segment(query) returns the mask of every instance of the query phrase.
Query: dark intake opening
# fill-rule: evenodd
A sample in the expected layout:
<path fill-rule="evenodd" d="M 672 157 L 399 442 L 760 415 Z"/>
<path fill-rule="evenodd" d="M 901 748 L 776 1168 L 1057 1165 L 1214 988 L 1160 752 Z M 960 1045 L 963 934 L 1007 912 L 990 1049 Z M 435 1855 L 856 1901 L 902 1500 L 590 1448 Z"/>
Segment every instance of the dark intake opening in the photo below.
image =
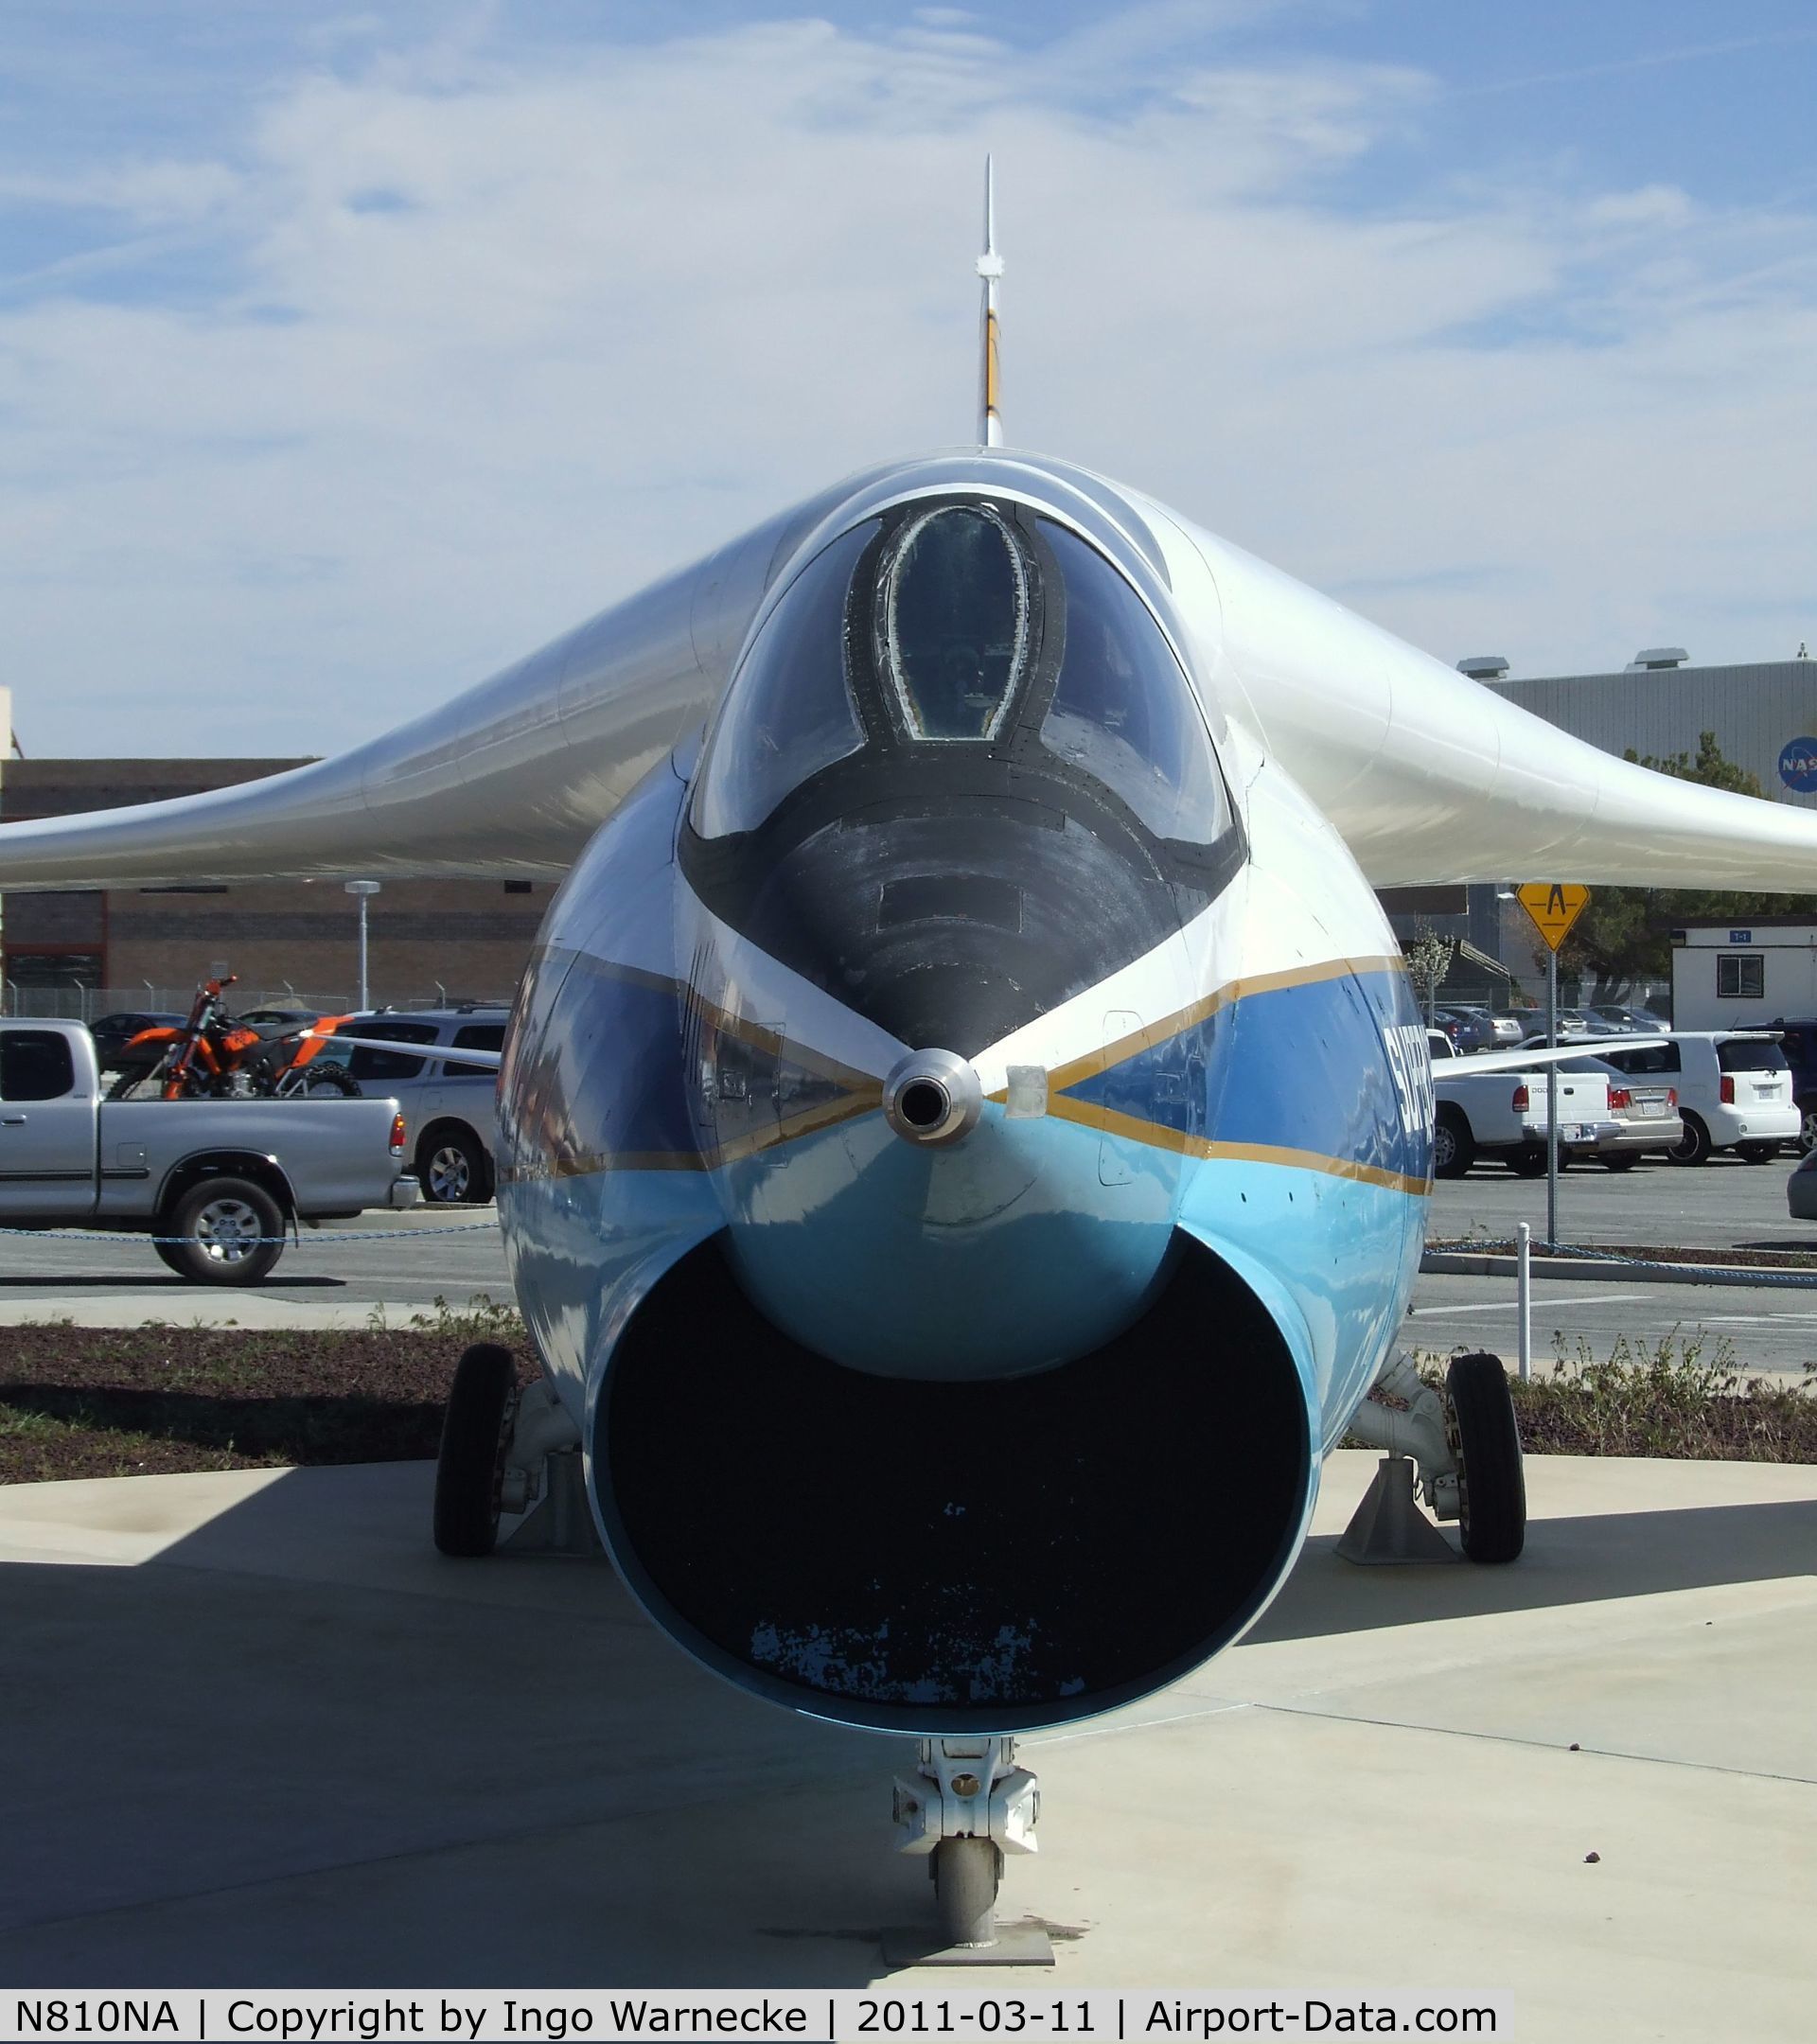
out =
<path fill-rule="evenodd" d="M 1087 1715 L 1165 1684 L 1213 1652 L 1241 1628 L 1290 1561 L 1310 1472 L 1309 1420 L 1297 1372 L 1270 1314 L 1219 1259 L 1185 1240 L 1165 1290 L 1136 1326 L 1101 1349 L 1045 1374 L 985 1384 L 908 1382 L 848 1371 L 801 1348 L 756 1313 L 713 1240 L 679 1262 L 631 1319 L 609 1366 L 591 1464 L 616 1555 L 661 1623 L 690 1650 L 749 1687 L 817 1715 L 907 1731 L 1030 1729 Z"/>
<path fill-rule="evenodd" d="M 945 1118 L 949 1102 L 944 1090 L 932 1081 L 917 1080 L 903 1088 L 898 1104 L 903 1119 L 916 1128 L 930 1129 L 938 1126 Z"/>

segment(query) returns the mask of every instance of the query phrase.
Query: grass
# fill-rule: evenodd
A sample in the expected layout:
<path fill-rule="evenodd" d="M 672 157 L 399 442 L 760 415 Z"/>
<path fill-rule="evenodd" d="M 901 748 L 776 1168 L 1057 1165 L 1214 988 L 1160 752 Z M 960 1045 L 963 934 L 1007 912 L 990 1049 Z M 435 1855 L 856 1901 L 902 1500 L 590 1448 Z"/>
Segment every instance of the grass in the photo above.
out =
<path fill-rule="evenodd" d="M 1745 1378 L 1736 1367 L 1733 1341 L 1698 1331 L 1667 1334 L 1650 1343 L 1617 1335 L 1608 1355 L 1599 1357 L 1586 1338 L 1555 1336 L 1553 1368 L 1528 1383 L 1510 1385 L 1526 1453 L 1802 1463 L 1817 1463 L 1817 1373 L 1808 1368 L 1804 1381 L 1786 1383 L 1759 1377 Z M 1421 1370 L 1434 1382 L 1442 1382 L 1444 1358 L 1421 1355 Z"/>
<path fill-rule="evenodd" d="M 395 1328 L 376 1310 L 363 1330 L 271 1330 L 149 1323 L 132 1330 L 80 1330 L 64 1321 L 31 1324 L 0 1331 L 0 1483 L 255 1467 L 427 1458 L 436 1454 L 446 1392 L 461 1350 L 472 1340 L 500 1341 L 519 1353 L 522 1377 L 535 1374 L 524 1329 L 514 1309 L 480 1294 L 459 1308 L 443 1301 Z M 1730 1341 L 1693 1335 L 1640 1344 L 1619 1337 L 1607 1356 L 1557 1340 L 1553 1368 L 1530 1383 L 1511 1386 L 1527 1452 L 1817 1463 L 1817 1373 L 1791 1385 L 1740 1376 Z M 1446 1359 L 1429 1354 L 1420 1359 L 1429 1378 L 1440 1380 Z"/>

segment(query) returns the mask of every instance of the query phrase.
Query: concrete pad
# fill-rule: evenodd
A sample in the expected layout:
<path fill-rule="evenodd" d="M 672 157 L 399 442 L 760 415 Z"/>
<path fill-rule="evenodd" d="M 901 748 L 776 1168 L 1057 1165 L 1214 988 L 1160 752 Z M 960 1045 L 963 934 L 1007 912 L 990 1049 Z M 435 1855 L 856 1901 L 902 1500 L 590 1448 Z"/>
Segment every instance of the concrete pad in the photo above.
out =
<path fill-rule="evenodd" d="M 426 1469 L 405 1466 L 18 1487 L 0 1493 L 0 1982 L 86 1985 L 859 1984 L 882 1976 L 876 1932 L 928 1910 L 925 1874 L 890 1851 L 888 1781 L 904 1743 L 796 1720 L 705 1676 L 644 1625 L 604 1565 L 531 1559 L 450 1563 L 428 1551 Z M 1549 2038 L 1803 2035 L 1817 1993 L 1817 1470 L 1534 1458 L 1529 1554 L 1511 1569 L 1350 1570 L 1330 1552 L 1375 1457 L 1335 1457 L 1306 1557 L 1252 1639 L 1186 1683 L 1120 1716 L 1026 1743 L 1046 1792 L 1040 1856 L 1010 1863 L 1003 1915 L 1049 1926 L 1059 1952 L 1047 1984 L 1509 1993 L 1519 2035 Z"/>

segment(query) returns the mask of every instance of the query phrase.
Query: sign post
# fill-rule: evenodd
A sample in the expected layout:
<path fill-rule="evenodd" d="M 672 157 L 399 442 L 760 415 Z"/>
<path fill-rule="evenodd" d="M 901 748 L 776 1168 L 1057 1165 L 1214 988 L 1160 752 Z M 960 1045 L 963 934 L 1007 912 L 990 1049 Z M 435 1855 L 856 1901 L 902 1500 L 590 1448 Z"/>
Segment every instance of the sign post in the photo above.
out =
<path fill-rule="evenodd" d="M 1547 1006 L 1547 1048 L 1558 1048 L 1557 955 L 1560 945 L 1590 900 L 1589 890 L 1581 886 L 1554 883 L 1531 883 L 1519 888 L 1518 898 L 1548 946 Z M 1559 1141 L 1557 1060 L 1547 1060 L 1547 1242 L 1555 1246 L 1558 1241 L 1557 1209 Z"/>

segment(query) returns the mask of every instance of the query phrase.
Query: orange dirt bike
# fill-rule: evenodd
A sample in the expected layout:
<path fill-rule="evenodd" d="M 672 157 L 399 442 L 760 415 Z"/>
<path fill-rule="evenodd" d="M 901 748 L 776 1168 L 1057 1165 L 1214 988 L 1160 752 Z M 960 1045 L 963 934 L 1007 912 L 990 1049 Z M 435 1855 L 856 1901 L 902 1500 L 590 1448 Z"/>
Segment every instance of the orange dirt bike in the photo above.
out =
<path fill-rule="evenodd" d="M 238 977 L 208 980 L 199 991 L 188 1019 L 182 1026 L 146 1029 L 129 1040 L 119 1056 L 119 1072 L 108 1093 L 108 1099 L 263 1098 L 301 1096 L 360 1097 L 360 1086 L 341 1065 L 319 1059 L 323 1042 L 298 1026 L 262 1029 L 237 1021 L 225 1009 L 224 991 Z M 329 1030 L 347 1017 L 332 1017 L 307 1027 Z"/>

